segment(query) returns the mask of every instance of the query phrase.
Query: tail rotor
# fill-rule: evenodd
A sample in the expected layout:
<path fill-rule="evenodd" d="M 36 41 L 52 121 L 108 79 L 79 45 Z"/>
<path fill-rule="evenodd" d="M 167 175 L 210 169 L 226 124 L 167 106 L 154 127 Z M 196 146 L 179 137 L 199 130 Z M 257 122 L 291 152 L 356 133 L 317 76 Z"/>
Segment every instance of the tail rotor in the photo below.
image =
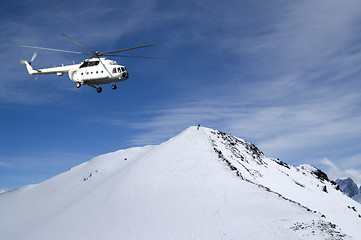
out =
<path fill-rule="evenodd" d="M 40 72 L 40 70 L 34 69 L 31 65 L 32 61 L 33 62 L 37 55 L 37 51 L 35 51 L 30 61 L 22 60 L 20 60 L 21 65 L 22 64 L 25 64 L 28 72 L 30 75 L 39 74 Z"/>
<path fill-rule="evenodd" d="M 32 62 L 33 62 L 37 55 L 38 54 L 37 51 L 35 51 L 30 61 L 22 60 L 20 60 L 20 64 L 24 64 L 28 63 L 30 66 Z"/>

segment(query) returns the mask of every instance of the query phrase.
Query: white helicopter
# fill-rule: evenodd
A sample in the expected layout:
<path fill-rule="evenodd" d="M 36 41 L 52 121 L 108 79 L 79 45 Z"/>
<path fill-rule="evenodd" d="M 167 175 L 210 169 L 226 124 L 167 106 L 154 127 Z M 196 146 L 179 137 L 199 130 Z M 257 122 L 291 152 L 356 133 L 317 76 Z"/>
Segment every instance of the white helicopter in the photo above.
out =
<path fill-rule="evenodd" d="M 64 36 L 87 51 L 86 53 L 73 51 L 31 46 L 21 45 L 23 47 L 54 51 L 72 53 L 86 55 L 92 55 L 92 57 L 78 64 L 68 65 L 64 66 L 39 69 L 35 69 L 30 65 L 37 56 L 37 52 L 34 53 L 30 61 L 21 60 L 20 63 L 25 64 L 30 75 L 45 74 L 54 74 L 61 76 L 68 73 L 70 79 L 75 83 L 77 88 L 79 88 L 83 85 L 87 85 L 96 89 L 99 94 L 103 89 L 98 85 L 114 83 L 111 87 L 114 91 L 117 87 L 115 83 L 127 80 L 129 77 L 129 73 L 125 66 L 119 65 L 115 61 L 103 57 L 103 56 L 124 57 L 138 58 L 159 59 L 163 59 L 165 58 L 160 58 L 137 56 L 113 55 L 117 53 L 145 47 L 154 46 L 154 44 L 145 45 L 113 51 L 103 53 L 97 52 L 99 51 L 94 52 L 85 47 L 64 34 L 61 35 Z"/>

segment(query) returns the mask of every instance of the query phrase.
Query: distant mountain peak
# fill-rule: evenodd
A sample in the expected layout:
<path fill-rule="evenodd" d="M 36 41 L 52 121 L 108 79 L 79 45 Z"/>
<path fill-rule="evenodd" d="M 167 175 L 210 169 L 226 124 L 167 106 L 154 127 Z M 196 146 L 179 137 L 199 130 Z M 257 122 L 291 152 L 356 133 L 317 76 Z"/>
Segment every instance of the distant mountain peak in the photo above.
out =
<path fill-rule="evenodd" d="M 355 182 L 349 177 L 345 179 L 337 179 L 336 182 L 340 187 L 340 188 L 345 194 L 351 198 L 359 194 L 360 192 L 360 190 Z"/>

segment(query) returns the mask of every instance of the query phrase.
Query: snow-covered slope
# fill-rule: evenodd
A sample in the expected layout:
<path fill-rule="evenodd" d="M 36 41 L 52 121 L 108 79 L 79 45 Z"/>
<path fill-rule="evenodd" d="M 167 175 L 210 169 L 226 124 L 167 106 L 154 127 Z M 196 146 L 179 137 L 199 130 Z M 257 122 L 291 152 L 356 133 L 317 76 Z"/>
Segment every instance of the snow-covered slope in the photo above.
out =
<path fill-rule="evenodd" d="M 13 191 L 0 194 L 0 239 L 109 239 L 285 239 L 361 239 L 361 205 L 336 190 L 334 185 L 321 172 L 311 166 L 292 167 L 276 159 L 269 159 L 255 146 L 243 140 L 212 129 L 191 127 L 177 136 L 160 145 L 122 150 L 97 157 L 66 172 L 39 184 L 23 187 Z"/>

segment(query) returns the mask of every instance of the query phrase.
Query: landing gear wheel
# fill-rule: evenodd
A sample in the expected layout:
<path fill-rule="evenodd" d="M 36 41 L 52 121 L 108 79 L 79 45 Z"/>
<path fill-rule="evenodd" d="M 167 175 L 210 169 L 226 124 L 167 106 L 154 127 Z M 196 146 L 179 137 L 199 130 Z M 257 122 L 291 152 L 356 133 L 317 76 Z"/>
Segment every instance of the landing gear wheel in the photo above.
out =
<path fill-rule="evenodd" d="M 118 89 L 117 88 L 117 86 L 115 84 L 110 87 L 114 90 Z"/>
<path fill-rule="evenodd" d="M 102 92 L 102 88 L 100 87 L 98 87 L 97 90 L 98 93 L 101 93 Z"/>
<path fill-rule="evenodd" d="M 77 88 L 80 88 L 82 84 L 79 82 L 77 82 L 76 85 Z"/>

